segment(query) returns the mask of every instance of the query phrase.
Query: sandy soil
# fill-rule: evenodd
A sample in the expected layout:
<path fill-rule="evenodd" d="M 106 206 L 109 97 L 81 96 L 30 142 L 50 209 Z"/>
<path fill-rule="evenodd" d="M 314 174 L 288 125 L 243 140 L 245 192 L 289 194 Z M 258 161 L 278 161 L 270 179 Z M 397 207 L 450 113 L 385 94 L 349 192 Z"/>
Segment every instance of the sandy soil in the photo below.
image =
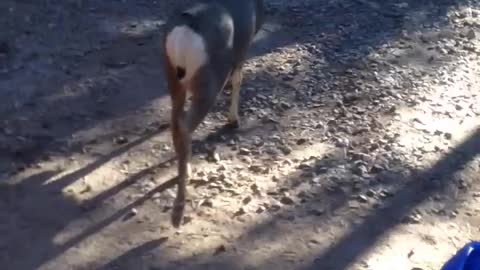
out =
<path fill-rule="evenodd" d="M 170 108 L 161 67 L 159 43 L 166 14 L 190 1 L 4 0 L 0 2 L 0 222 L 0 265 L 6 270 L 158 269 L 333 269 L 437 269 L 463 244 L 480 238 L 480 58 L 480 5 L 479 1 L 428 0 L 329 0 L 267 1 L 268 20 L 258 37 L 245 69 L 241 113 L 244 124 L 238 132 L 224 129 L 229 98 L 229 89 L 219 98 L 218 103 L 194 137 L 194 176 L 190 184 L 186 223 L 177 231 L 170 224 L 170 212 L 174 193 L 174 158 L 167 121 Z"/>

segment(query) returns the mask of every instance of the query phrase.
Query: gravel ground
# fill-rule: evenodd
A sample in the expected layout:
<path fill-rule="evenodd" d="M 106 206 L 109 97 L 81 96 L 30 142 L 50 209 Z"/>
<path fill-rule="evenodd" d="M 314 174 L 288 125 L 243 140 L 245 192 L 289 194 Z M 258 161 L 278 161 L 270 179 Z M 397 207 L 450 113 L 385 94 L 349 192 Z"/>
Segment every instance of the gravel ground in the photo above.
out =
<path fill-rule="evenodd" d="M 170 212 L 173 200 L 175 165 L 168 124 L 170 106 L 160 62 L 159 40 L 166 15 L 188 1 L 3 0 L 0 4 L 0 158 L 0 265 L 7 270 L 153 269 L 287 269 L 291 270 L 324 269 L 437 269 L 463 244 L 480 238 L 480 214 L 480 1 L 428 0 L 323 0 L 267 0 L 268 20 L 258 36 L 245 69 L 241 109 L 243 125 L 237 132 L 224 129 L 230 89 L 221 95 L 216 106 L 194 137 L 194 174 L 189 186 L 189 203 L 184 224 L 178 231 L 170 226 Z"/>

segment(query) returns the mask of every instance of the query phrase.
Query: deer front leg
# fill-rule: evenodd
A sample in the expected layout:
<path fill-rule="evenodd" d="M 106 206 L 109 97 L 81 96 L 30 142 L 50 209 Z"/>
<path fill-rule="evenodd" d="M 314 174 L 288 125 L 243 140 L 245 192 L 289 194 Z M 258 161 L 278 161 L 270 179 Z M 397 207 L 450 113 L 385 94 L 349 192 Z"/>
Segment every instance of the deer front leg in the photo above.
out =
<path fill-rule="evenodd" d="M 228 120 L 229 124 L 230 125 L 236 128 L 240 127 L 239 112 L 239 104 L 241 85 L 243 77 L 242 71 L 242 67 L 241 66 L 234 69 L 231 76 L 232 87 L 231 102 L 229 110 Z"/>

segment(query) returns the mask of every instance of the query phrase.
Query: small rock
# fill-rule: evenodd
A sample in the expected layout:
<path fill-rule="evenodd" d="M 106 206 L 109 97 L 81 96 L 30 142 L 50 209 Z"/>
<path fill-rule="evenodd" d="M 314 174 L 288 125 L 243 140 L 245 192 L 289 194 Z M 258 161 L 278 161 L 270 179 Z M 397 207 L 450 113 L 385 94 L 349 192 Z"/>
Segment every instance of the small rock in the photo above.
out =
<path fill-rule="evenodd" d="M 312 165 L 305 163 L 301 163 L 298 167 L 298 169 L 306 171 L 312 170 L 313 169 Z"/>
<path fill-rule="evenodd" d="M 432 212 L 440 216 L 444 216 L 446 215 L 446 211 L 442 209 L 432 209 Z"/>
<path fill-rule="evenodd" d="M 203 177 L 195 179 L 191 179 L 189 182 L 195 186 L 201 186 L 206 185 L 210 183 L 208 177 L 204 176 Z"/>
<path fill-rule="evenodd" d="M 361 208 L 361 206 L 359 202 L 357 201 L 349 201 L 349 203 L 348 204 L 350 209 L 357 209 Z"/>
<path fill-rule="evenodd" d="M 212 200 L 208 199 L 204 200 L 201 204 L 202 206 L 211 208 L 213 207 L 213 203 Z"/>
<path fill-rule="evenodd" d="M 252 191 L 256 193 L 260 192 L 259 186 L 255 183 L 250 186 L 250 187 Z"/>
<path fill-rule="evenodd" d="M 328 172 L 329 168 L 325 166 L 322 166 L 315 168 L 315 172 L 317 175 L 324 174 Z"/>
<path fill-rule="evenodd" d="M 261 165 L 251 165 L 249 168 L 249 170 L 255 173 L 264 173 L 265 171 L 265 167 Z"/>
<path fill-rule="evenodd" d="M 324 210 L 320 209 L 311 209 L 306 212 L 310 215 L 317 216 L 322 216 L 325 212 Z"/>
<path fill-rule="evenodd" d="M 269 207 L 269 211 L 274 212 L 276 212 L 280 210 L 281 208 L 281 206 L 277 204 L 274 204 Z"/>
<path fill-rule="evenodd" d="M 103 63 L 105 67 L 113 69 L 118 69 L 123 68 L 127 66 L 128 66 L 128 62 L 119 60 L 112 57 L 107 57 L 109 58 L 104 59 Z"/>
<path fill-rule="evenodd" d="M 285 155 L 287 155 L 291 154 L 292 150 L 293 149 L 288 146 L 284 145 L 281 146 L 279 146 L 279 150 Z"/>
<path fill-rule="evenodd" d="M 378 173 L 379 173 L 385 170 L 382 165 L 378 164 L 374 164 L 371 169 L 370 172 L 375 174 Z"/>
<path fill-rule="evenodd" d="M 403 218 L 402 221 L 402 223 L 413 224 L 419 224 L 422 218 L 422 217 L 419 213 L 415 213 L 413 214 Z"/>
<path fill-rule="evenodd" d="M 248 196 L 246 197 L 242 200 L 243 205 L 244 204 L 245 205 L 249 204 L 252 200 L 252 197 L 250 196 Z"/>
<path fill-rule="evenodd" d="M 239 150 L 239 154 L 242 155 L 250 155 L 251 153 L 251 151 L 249 149 L 245 148 L 240 148 Z"/>
<path fill-rule="evenodd" d="M 451 140 L 452 138 L 452 134 L 448 132 L 447 131 L 444 135 L 444 136 L 447 140 Z"/>
<path fill-rule="evenodd" d="M 357 175 L 361 177 L 363 177 L 368 174 L 368 169 L 366 165 L 362 163 L 358 164 L 357 164 L 352 168 L 352 172 Z"/>
<path fill-rule="evenodd" d="M 286 195 L 284 196 L 280 199 L 280 202 L 285 205 L 293 205 L 295 202 L 290 196 Z"/>
<path fill-rule="evenodd" d="M 338 121 L 334 119 L 332 119 L 328 121 L 327 124 L 327 125 L 332 126 L 338 126 Z"/>
<path fill-rule="evenodd" d="M 310 197 L 308 193 L 305 191 L 301 191 L 296 195 L 300 198 L 301 198 L 305 199 Z"/>
<path fill-rule="evenodd" d="M 370 158 L 371 157 L 367 154 L 359 152 L 355 152 L 351 154 L 352 160 L 355 161 L 368 161 Z"/>
<path fill-rule="evenodd" d="M 244 208 L 243 207 L 239 207 L 241 208 L 236 212 L 235 213 L 234 215 L 235 217 L 244 215 L 245 213 L 246 215 L 246 212 Z"/>
<path fill-rule="evenodd" d="M 218 152 L 213 151 L 209 153 L 208 154 L 207 159 L 208 161 L 217 163 L 218 162 L 221 160 L 220 156 Z"/>
<path fill-rule="evenodd" d="M 305 138 L 301 138 L 297 140 L 297 145 L 302 145 L 308 142 L 308 139 Z"/>
<path fill-rule="evenodd" d="M 281 155 L 281 152 L 277 149 L 273 147 L 266 147 L 264 151 L 267 154 L 273 157 L 277 157 Z"/>
<path fill-rule="evenodd" d="M 369 148 L 370 151 L 373 151 L 379 148 L 380 147 L 378 143 L 372 143 Z"/>
<path fill-rule="evenodd" d="M 292 105 L 284 101 L 283 100 L 280 104 L 280 106 L 283 110 L 287 110 L 293 107 L 292 106 Z"/>
<path fill-rule="evenodd" d="M 226 247 L 224 245 L 220 245 L 220 246 L 216 248 L 214 255 L 219 255 L 221 253 L 226 252 Z"/>
<path fill-rule="evenodd" d="M 262 213 L 267 209 L 263 206 L 259 206 L 256 211 L 256 213 L 260 214 L 261 213 Z"/>
<path fill-rule="evenodd" d="M 362 189 L 364 185 L 361 183 L 354 183 L 354 184 L 352 188 L 353 191 L 356 192 L 360 192 Z"/>
<path fill-rule="evenodd" d="M 461 189 L 467 189 L 468 187 L 468 185 L 465 180 L 461 179 L 460 179 L 458 183 L 458 188 Z"/>
<path fill-rule="evenodd" d="M 358 195 L 357 200 L 360 202 L 364 203 L 368 202 L 368 198 L 366 196 L 362 195 Z"/>
<path fill-rule="evenodd" d="M 253 145 L 257 146 L 258 147 L 263 146 L 265 143 L 263 139 L 257 136 L 256 136 L 252 138 L 252 141 Z"/>
<path fill-rule="evenodd" d="M 337 138 L 336 141 L 336 147 L 344 148 L 349 146 L 349 140 L 346 138 Z"/>
<path fill-rule="evenodd" d="M 377 194 L 376 193 L 374 190 L 371 189 L 367 191 L 366 194 L 367 196 L 372 198 L 373 197 Z"/>
<path fill-rule="evenodd" d="M 470 29 L 467 33 L 466 37 L 470 40 L 472 40 L 476 38 L 476 34 L 474 30 L 472 29 Z"/>
<path fill-rule="evenodd" d="M 115 137 L 114 142 L 118 145 L 122 145 L 128 143 L 128 138 L 121 136 L 120 136 L 116 138 Z"/>
<path fill-rule="evenodd" d="M 185 225 L 191 222 L 193 219 L 191 216 L 184 216 L 183 221 L 183 225 Z"/>
<path fill-rule="evenodd" d="M 252 159 L 249 157 L 247 156 L 243 156 L 239 159 L 244 163 L 250 165 L 252 163 Z"/>
<path fill-rule="evenodd" d="M 397 110 L 397 107 L 394 105 L 392 106 L 388 109 L 387 113 L 391 114 L 395 114 Z"/>

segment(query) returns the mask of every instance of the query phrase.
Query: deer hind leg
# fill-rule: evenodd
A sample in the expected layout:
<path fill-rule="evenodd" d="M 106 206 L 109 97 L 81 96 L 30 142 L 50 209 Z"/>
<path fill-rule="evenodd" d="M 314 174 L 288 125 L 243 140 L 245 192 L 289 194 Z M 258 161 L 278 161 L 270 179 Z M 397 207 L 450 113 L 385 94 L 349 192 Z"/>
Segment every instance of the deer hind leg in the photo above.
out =
<path fill-rule="evenodd" d="M 242 66 L 239 66 L 233 70 L 231 77 L 232 88 L 230 109 L 229 107 L 228 121 L 230 125 L 237 128 L 240 127 L 239 112 L 239 106 L 241 86 L 242 81 L 243 77 L 242 70 Z"/>
<path fill-rule="evenodd" d="M 177 196 L 174 202 L 174 206 L 172 212 L 172 223 L 175 227 L 179 227 L 183 218 L 186 201 L 187 192 L 186 187 L 189 175 L 191 154 L 191 134 L 196 130 L 198 126 L 204 119 L 215 103 L 217 95 L 223 87 L 220 81 L 218 76 L 214 76 L 208 67 L 204 67 L 197 72 L 189 84 L 192 95 L 192 101 L 188 111 L 179 123 L 178 128 L 174 134 L 174 142 L 178 140 L 178 146 L 176 145 L 178 160 L 178 185 Z"/>
<path fill-rule="evenodd" d="M 172 212 L 172 225 L 176 227 L 180 225 L 184 210 L 186 193 L 185 183 L 188 178 L 188 173 L 189 161 L 191 153 L 190 146 L 190 137 L 185 117 L 184 107 L 186 100 L 186 87 L 179 81 L 177 71 L 172 65 L 168 58 L 165 60 L 165 67 L 172 105 L 171 114 L 171 126 L 172 138 L 178 162 L 177 194 Z"/>

